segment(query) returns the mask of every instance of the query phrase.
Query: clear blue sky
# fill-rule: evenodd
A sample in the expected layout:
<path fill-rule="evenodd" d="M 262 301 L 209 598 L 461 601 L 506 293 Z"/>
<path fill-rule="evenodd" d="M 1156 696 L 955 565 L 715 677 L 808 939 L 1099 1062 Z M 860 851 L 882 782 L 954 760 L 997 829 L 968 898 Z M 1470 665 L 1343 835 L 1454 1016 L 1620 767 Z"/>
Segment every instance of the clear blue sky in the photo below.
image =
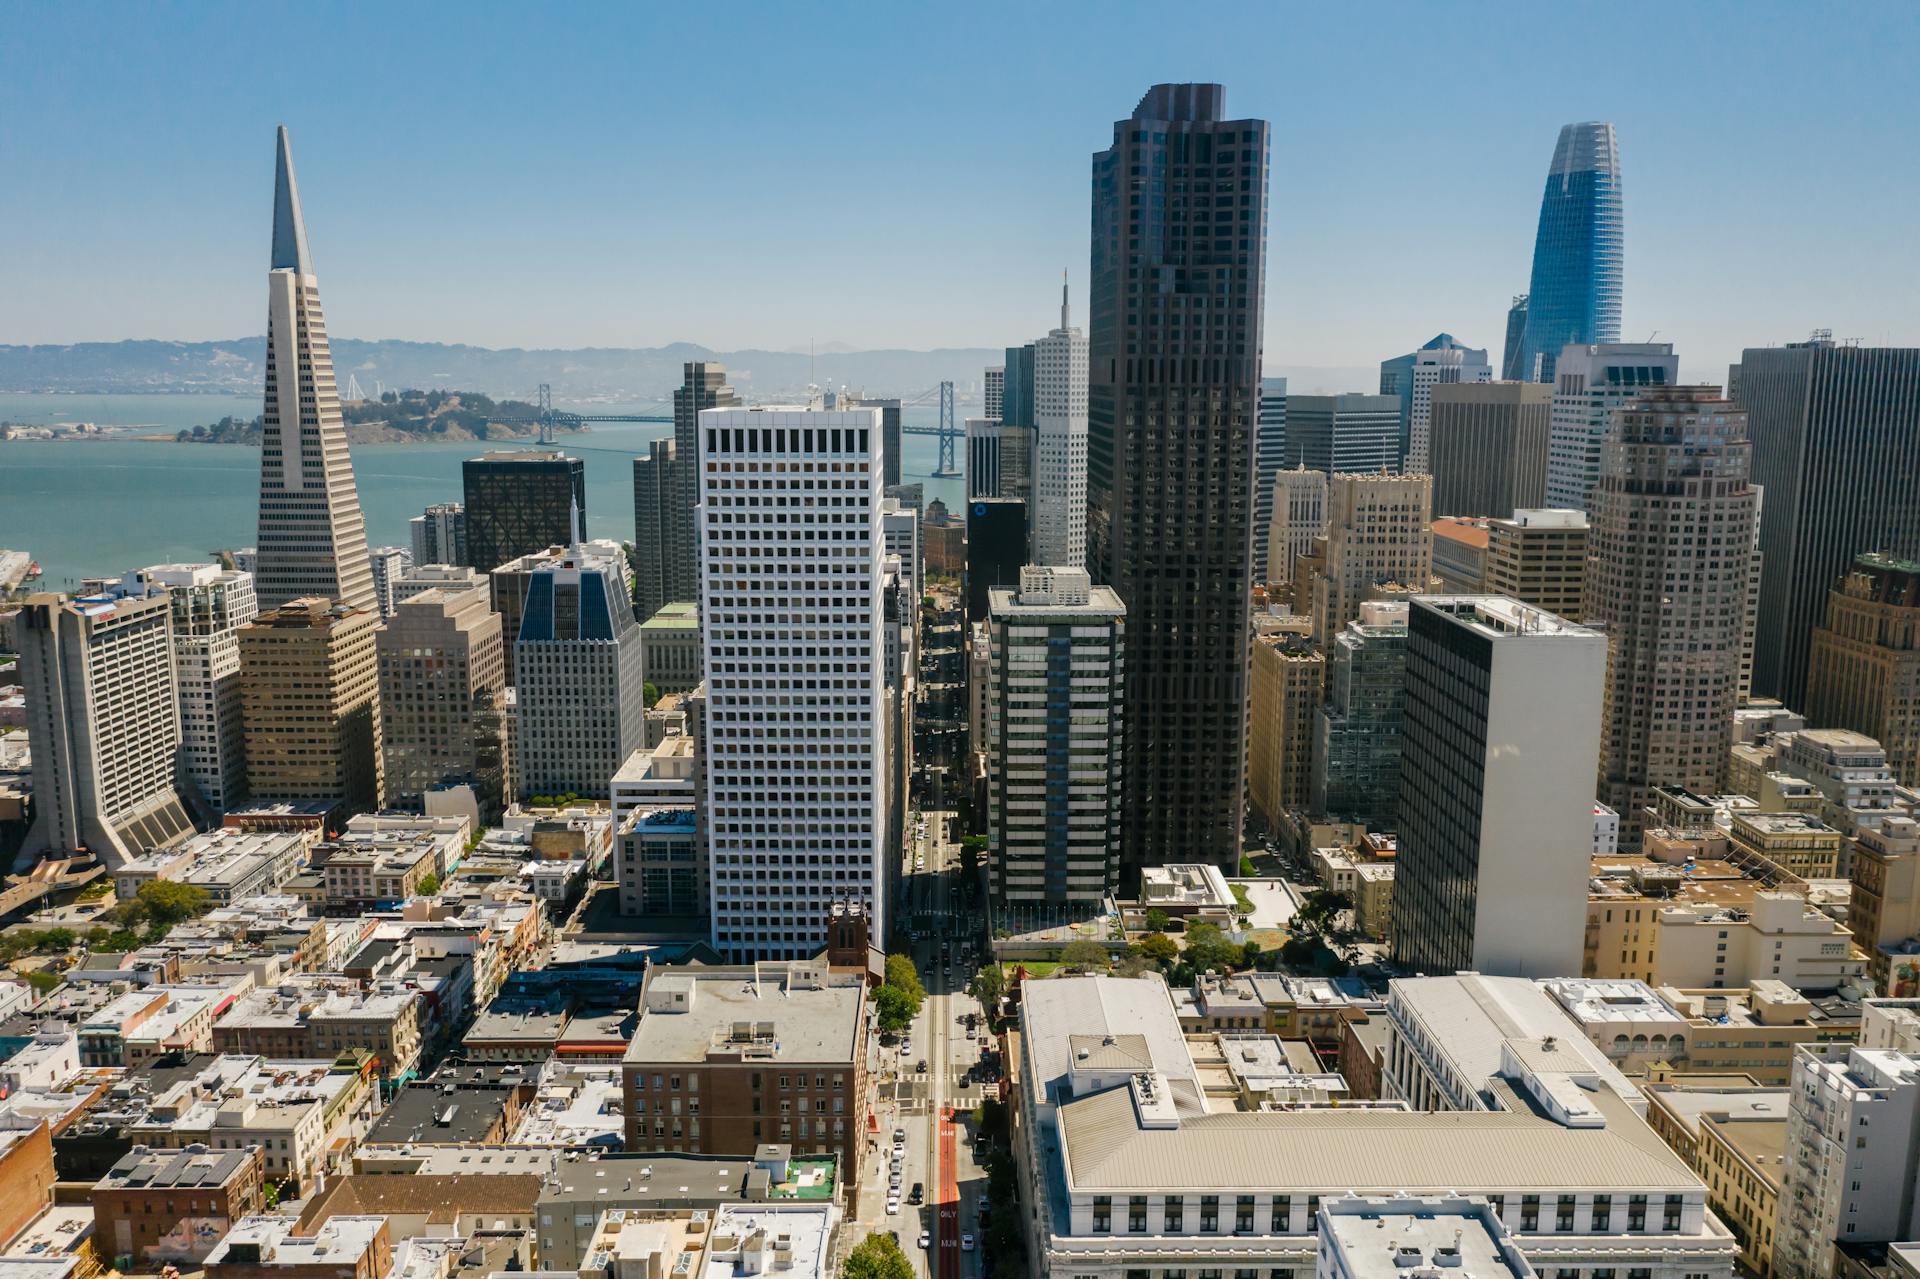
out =
<path fill-rule="evenodd" d="M 1369 365 L 1444 330 L 1497 351 L 1508 296 L 1525 288 L 1540 191 L 1559 125 L 1596 117 L 1616 122 L 1624 154 L 1627 242 L 1625 336 L 1678 342 L 1687 374 L 1719 379 L 1740 346 L 1796 339 L 1817 324 L 1874 342 L 1920 343 L 1917 240 L 1920 5 L 1601 4 L 711 5 L 37 4 L 0 0 L 0 342 L 231 337 L 263 330 L 274 124 L 290 127 L 315 257 L 334 334 L 526 346 L 702 344 L 718 347 L 997 345 L 1049 328 L 1060 269 L 1085 286 L 1089 156 L 1152 81 L 1221 80 L 1232 112 L 1275 123 L 1266 349 L 1269 367 Z"/>

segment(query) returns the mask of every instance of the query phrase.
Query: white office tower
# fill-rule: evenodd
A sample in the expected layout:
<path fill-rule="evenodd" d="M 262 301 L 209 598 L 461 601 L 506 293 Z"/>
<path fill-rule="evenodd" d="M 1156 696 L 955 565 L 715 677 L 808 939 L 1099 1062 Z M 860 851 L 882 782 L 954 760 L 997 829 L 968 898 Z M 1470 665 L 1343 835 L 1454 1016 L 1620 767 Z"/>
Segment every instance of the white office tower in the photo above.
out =
<path fill-rule="evenodd" d="M 833 902 L 852 899 L 867 905 L 875 937 L 885 937 L 887 903 L 880 889 L 889 813 L 885 783 L 883 537 L 879 509 L 883 487 L 883 423 L 879 408 L 828 411 L 772 407 L 706 410 L 700 414 L 700 599 L 707 684 L 707 813 L 711 863 L 711 940 L 730 960 L 806 958 L 819 953 Z"/>
<path fill-rule="evenodd" d="M 1286 432 L 1287 379 L 1283 377 L 1262 377 L 1260 385 L 1257 417 L 1252 569 L 1255 580 L 1267 579 L 1270 565 L 1271 532 L 1275 508 L 1275 488 L 1285 460 Z"/>
<path fill-rule="evenodd" d="M 378 614 L 383 621 L 391 619 L 398 602 L 397 589 L 399 583 L 409 572 L 412 566 L 411 552 L 405 548 L 391 546 L 371 549 L 368 554 L 373 579 L 375 600 Z"/>
<path fill-rule="evenodd" d="M 376 608 L 365 533 L 314 270 L 308 248 L 286 129 L 278 132 L 273 242 L 271 256 L 256 563 L 252 568 L 261 609 L 269 611 L 295 598 L 318 596 L 370 610 Z"/>
<path fill-rule="evenodd" d="M 1797 1049 L 1793 1062 L 1774 1254 L 1776 1276 L 1825 1276 L 1835 1273 L 1836 1244 L 1905 1242 L 1916 1237 L 1916 1165 L 1920 1158 L 1920 1057 L 1901 1051 L 1838 1044 Z"/>
<path fill-rule="evenodd" d="M 1003 414 L 1005 378 L 1005 366 L 991 366 L 984 369 L 983 382 L 983 416 L 998 420 Z"/>
<path fill-rule="evenodd" d="M 1589 495 L 1600 477 L 1607 434 L 1614 409 L 1643 395 L 1647 390 L 1678 384 L 1678 361 L 1671 343 L 1566 345 L 1558 359 L 1549 426 L 1546 507 L 1588 511 Z"/>
<path fill-rule="evenodd" d="M 1593 824 L 1591 777 L 1598 755 L 1607 647 L 1605 637 L 1505 596 L 1417 596 L 1410 602 L 1401 762 L 1399 842 L 1392 907 L 1395 959 L 1408 972 L 1435 974 L 1470 971 L 1506 976 L 1576 976 L 1581 971 Z"/>
<path fill-rule="evenodd" d="M 211 563 L 155 565 L 128 575 L 125 588 L 132 594 L 164 589 L 171 601 L 173 650 L 177 680 L 184 770 L 214 813 L 234 807 L 245 794 L 246 776 L 241 701 L 238 631 L 258 615 L 252 575 Z"/>
<path fill-rule="evenodd" d="M 1017 930 L 1095 916 L 1118 884 L 1126 607 L 1111 587 L 1093 585 L 1080 567 L 1023 566 L 1018 590 L 990 588 L 991 659 L 985 709 L 989 878 L 997 920 Z"/>
<path fill-rule="evenodd" d="M 1275 479 L 1272 499 L 1266 571 L 1269 584 L 1287 584 L 1291 582 L 1296 558 L 1312 551 L 1315 540 L 1328 535 L 1328 478 L 1326 473 L 1297 467 L 1279 472 Z"/>
<path fill-rule="evenodd" d="M 591 799 L 607 799 L 613 775 L 646 738 L 642 634 L 633 614 L 622 550 L 578 541 L 578 507 L 573 508 L 576 539 L 564 554 L 531 570 L 517 626 L 514 666 L 517 692 L 512 759 L 517 793 L 522 797 L 572 794 Z"/>
<path fill-rule="evenodd" d="M 1031 554 L 1037 564 L 1080 567 L 1085 561 L 1088 446 L 1088 341 L 1082 330 L 1071 327 L 1067 288 L 1063 281 L 1060 326 L 1034 343 L 1034 431 L 1033 501 L 1030 508 Z"/>
<path fill-rule="evenodd" d="M 1431 415 L 1434 386 L 1442 384 L 1483 383 L 1492 381 L 1492 370 L 1485 351 L 1455 346 L 1415 352 L 1410 374 L 1411 381 L 1408 426 L 1407 454 L 1401 469 L 1407 473 L 1431 473 Z"/>
<path fill-rule="evenodd" d="M 25 690 L 35 815 L 25 843 L 25 853 L 63 855 L 89 850 L 111 871 L 151 849 L 175 843 L 195 833 L 175 785 L 181 739 L 171 646 L 171 606 L 166 596 L 89 596 L 70 600 L 54 594 L 29 595 L 16 622 L 20 674 Z"/>
<path fill-rule="evenodd" d="M 886 554 L 898 556 L 905 586 L 910 593 L 913 611 L 917 614 L 922 586 L 922 569 L 919 545 L 919 516 L 918 511 L 894 497 L 881 500 L 883 538 Z"/>

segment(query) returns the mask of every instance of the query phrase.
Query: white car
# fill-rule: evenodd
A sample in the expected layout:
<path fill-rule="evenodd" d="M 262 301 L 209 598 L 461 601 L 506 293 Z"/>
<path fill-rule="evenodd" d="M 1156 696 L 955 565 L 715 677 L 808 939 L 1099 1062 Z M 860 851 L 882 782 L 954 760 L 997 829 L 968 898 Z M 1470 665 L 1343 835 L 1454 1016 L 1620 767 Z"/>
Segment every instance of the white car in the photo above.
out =
<path fill-rule="evenodd" d="M 932 1246 L 930 1233 L 927 1229 L 922 1229 L 919 1236 L 919 1245 L 922 1250 L 930 1250 Z"/>
<path fill-rule="evenodd" d="M 969 1233 L 964 1233 L 961 1238 L 961 1247 L 962 1251 L 973 1251 L 975 1247 L 975 1240 L 973 1234 Z"/>
<path fill-rule="evenodd" d="M 885 1213 L 889 1216 L 897 1215 L 900 1209 L 900 1200 L 896 1192 L 895 1194 L 890 1194 L 886 1202 Z"/>
<path fill-rule="evenodd" d="M 899 1054 L 903 1059 L 912 1055 L 912 1046 L 910 1041 L 903 1040 L 900 1047 Z"/>

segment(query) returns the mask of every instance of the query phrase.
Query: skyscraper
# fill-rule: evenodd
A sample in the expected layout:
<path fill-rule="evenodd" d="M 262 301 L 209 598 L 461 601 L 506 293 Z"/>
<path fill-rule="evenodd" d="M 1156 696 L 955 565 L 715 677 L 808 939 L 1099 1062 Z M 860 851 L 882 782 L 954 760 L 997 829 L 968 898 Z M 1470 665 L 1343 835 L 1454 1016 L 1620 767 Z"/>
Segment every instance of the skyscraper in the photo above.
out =
<path fill-rule="evenodd" d="M 882 558 L 883 422 L 878 409 L 822 411 L 769 408 L 707 410 L 699 419 L 701 538 L 700 608 L 708 685 L 706 728 L 707 810 L 699 816 L 710 840 L 712 944 L 731 959 L 803 958 L 817 953 L 832 903 L 856 899 L 868 907 L 876 938 L 887 936 L 883 858 L 891 856 L 885 746 Z"/>
<path fill-rule="evenodd" d="M 369 565 L 372 574 L 377 615 L 384 621 L 392 616 L 396 601 L 396 586 L 411 568 L 411 553 L 405 547 L 390 546 L 371 549 L 368 553 Z"/>
<path fill-rule="evenodd" d="M 1828 595 L 1861 553 L 1875 552 L 1907 560 L 1920 559 L 1920 349 L 1837 345 L 1822 332 L 1809 341 L 1780 348 L 1748 349 L 1734 370 L 1730 395 L 1748 411 L 1755 483 L 1766 489 L 1761 525 L 1762 576 L 1756 639 L 1754 693 L 1801 707 L 1805 698 L 1811 636 L 1827 608 Z"/>
<path fill-rule="evenodd" d="M 1594 815 L 1589 786 L 1599 732 L 1607 644 L 1597 633 L 1499 596 L 1421 596 L 1410 601 L 1399 803 L 1399 842 L 1392 909 L 1394 958 L 1409 970 L 1432 975 L 1467 970 L 1506 976 L 1575 976 L 1581 971 Z"/>
<path fill-rule="evenodd" d="M 1288 395 L 1287 463 L 1327 473 L 1400 473 L 1399 438 L 1400 403 L 1397 396 L 1352 393 L 1335 395 Z"/>
<path fill-rule="evenodd" d="M 1325 699 L 1317 718 L 1310 809 L 1315 814 L 1364 824 L 1374 830 L 1391 830 L 1397 826 L 1401 746 L 1405 715 L 1405 672 L 1409 605 L 1403 601 L 1363 603 L 1359 614 L 1328 646 Z"/>
<path fill-rule="evenodd" d="M 1481 516 L 1507 518 L 1517 508 L 1538 508 L 1545 499 L 1551 391 L 1542 384 L 1519 382 L 1438 385 L 1432 388 L 1429 466 L 1425 467 L 1433 476 L 1433 512 L 1438 516 Z"/>
<path fill-rule="evenodd" d="M 1574 623 L 1583 619 L 1589 524 L 1581 511 L 1550 509 L 1519 509 L 1509 518 L 1495 518 L 1488 522 L 1489 539 L 1485 557 L 1485 586 L 1488 593 L 1502 594 Z"/>
<path fill-rule="evenodd" d="M 1621 322 L 1624 241 L 1620 155 L 1613 125 L 1602 121 L 1565 125 L 1560 132 L 1543 195 L 1517 369 L 1507 370 L 1514 379 L 1555 383 L 1557 362 L 1563 346 L 1618 342 Z"/>
<path fill-rule="evenodd" d="M 33 767 L 34 821 L 24 851 L 63 855 L 90 850 L 111 870 L 155 847 L 176 843 L 194 832 L 176 785 L 181 734 L 172 649 L 171 604 L 165 593 L 66 598 L 53 594 L 29 595 L 16 622 L 20 673 L 26 693 L 28 738 Z"/>
<path fill-rule="evenodd" d="M 965 421 L 966 457 L 964 465 L 968 498 L 982 497 L 1029 501 L 1033 492 L 1034 439 L 1029 427 L 1008 424 L 989 418 L 970 418 Z"/>
<path fill-rule="evenodd" d="M 1493 380 L 1486 350 L 1465 347 L 1449 334 L 1440 333 L 1416 351 L 1381 363 L 1380 394 L 1397 396 L 1401 404 L 1396 469 L 1416 473 L 1428 472 L 1432 393 L 1436 385 L 1484 382 Z"/>
<path fill-rule="evenodd" d="M 498 813 L 504 799 L 504 662 L 500 617 L 489 608 L 486 585 L 476 584 L 465 589 L 429 589 L 405 599 L 377 636 L 384 772 L 388 801 L 392 806 L 420 812 L 426 792 L 444 781 L 472 782 L 484 814 Z"/>
<path fill-rule="evenodd" d="M 298 596 L 319 595 L 369 609 L 375 605 L 363 515 L 359 504 L 314 270 L 311 262 L 286 129 L 278 130 L 273 240 L 269 274 L 269 308 L 255 586 L 261 609 L 271 609 Z"/>
<path fill-rule="evenodd" d="M 1614 409 L 1653 389 L 1678 384 L 1678 360 L 1671 343 L 1607 343 L 1562 349 L 1552 392 L 1548 446 L 1546 501 L 1551 508 L 1586 511 L 1590 492 L 1598 481 Z"/>
<path fill-rule="evenodd" d="M 1004 404 L 1005 366 L 989 366 L 983 372 L 982 393 L 983 417 L 998 420 L 1002 415 Z"/>
<path fill-rule="evenodd" d="M 1429 589 L 1432 572 L 1432 478 L 1425 475 L 1396 476 L 1375 473 L 1329 477 L 1324 576 L 1313 585 L 1315 639 L 1326 644 L 1357 615 L 1371 588 L 1391 583 L 1416 592 Z"/>
<path fill-rule="evenodd" d="M 1532 381 L 1532 377 L 1522 376 L 1520 364 L 1528 306 L 1528 294 L 1519 294 L 1514 297 L 1507 316 L 1503 346 L 1502 380 L 1517 381 Z"/>
<path fill-rule="evenodd" d="M 1327 473 L 1296 467 L 1279 472 L 1275 480 L 1268 540 L 1269 545 L 1266 575 L 1270 585 L 1292 583 L 1296 558 L 1310 551 L 1315 540 L 1327 534 Z"/>
<path fill-rule="evenodd" d="M 1252 646 L 1248 723 L 1248 764 L 1249 800 L 1271 829 L 1279 829 L 1293 812 L 1306 810 L 1312 795 L 1313 753 L 1325 674 L 1325 654 L 1305 637 L 1295 633 L 1275 632 L 1255 636 Z"/>
<path fill-rule="evenodd" d="M 1088 426 L 1087 421 L 1088 344 L 1083 332 L 1071 326 L 1066 284 L 1063 280 L 1059 326 L 1034 343 L 1033 411 L 1034 453 L 1031 545 L 1034 563 L 1056 567 L 1080 567 L 1085 561 Z"/>
<path fill-rule="evenodd" d="M 253 621 L 258 612 L 250 574 L 210 564 L 156 565 L 129 575 L 127 591 L 142 594 L 164 589 L 172 605 L 172 642 L 179 697 L 183 767 L 205 802 L 216 814 L 234 806 L 246 791 L 238 638 L 239 629 Z"/>
<path fill-rule="evenodd" d="M 670 601 L 667 595 L 670 567 L 670 547 L 675 534 L 677 442 L 669 437 L 652 441 L 647 455 L 633 460 L 635 528 L 634 547 L 635 573 L 635 616 L 644 622 Z"/>
<path fill-rule="evenodd" d="M 1125 701 L 1125 608 L 1112 588 L 1092 585 L 1084 569 L 1024 566 L 1018 589 L 994 588 L 990 593 L 991 655 L 987 694 L 987 817 L 989 877 L 995 904 L 1020 925 L 1092 916 L 1117 886 L 1117 842 L 1123 784 L 1121 723 Z"/>
<path fill-rule="evenodd" d="M 249 793 L 255 801 L 331 802 L 337 820 L 383 807 L 382 739 L 376 642 L 379 622 L 374 613 L 317 597 L 304 597 L 262 614 L 239 632 L 243 720 L 246 737 Z"/>
<path fill-rule="evenodd" d="M 701 494 L 699 414 L 706 409 L 732 407 L 740 401 L 726 380 L 726 366 L 712 362 L 689 361 L 683 364 L 683 382 L 674 392 L 675 473 L 673 483 L 674 497 L 666 562 L 666 601 L 697 601 L 699 589 L 700 536 L 694 511 Z"/>
<path fill-rule="evenodd" d="M 1593 494 L 1584 621 L 1606 633 L 1608 656 L 1598 798 L 1620 814 L 1620 845 L 1636 848 L 1654 786 L 1711 794 L 1723 789 L 1739 685 L 1755 512 L 1745 416 L 1714 387 L 1670 387 L 1652 391 L 1616 411 L 1600 480 Z"/>
<path fill-rule="evenodd" d="M 584 522 L 587 508 L 583 461 L 554 449 L 531 449 L 490 452 L 462 463 L 469 557 L 472 566 L 487 574 L 512 559 L 573 541 L 573 512 Z"/>
<path fill-rule="evenodd" d="M 468 564 L 465 511 L 461 503 L 437 503 L 427 507 L 423 514 L 410 519 L 410 538 L 413 563 L 417 566 L 437 564 L 459 566 Z"/>
<path fill-rule="evenodd" d="M 1225 119 L 1225 90 L 1218 84 L 1163 84 L 1148 90 L 1130 118 L 1114 124 L 1112 145 L 1092 158 L 1088 570 L 1115 587 L 1129 611 L 1129 675 L 1122 878 L 1139 867 L 1179 860 L 1233 864 L 1239 855 L 1243 804 L 1254 439 L 1262 351 L 1268 158 L 1267 122 Z"/>
<path fill-rule="evenodd" d="M 1831 591 L 1824 624 L 1813 633 L 1804 711 L 1810 724 L 1850 729 L 1875 738 L 1886 749 L 1888 764 L 1903 786 L 1920 785 L 1920 564 L 1869 553 L 1858 557 L 1847 576 Z"/>
<path fill-rule="evenodd" d="M 645 740 L 644 649 L 623 572 L 624 555 L 617 544 L 586 543 L 574 538 L 563 555 L 531 569 L 514 646 L 512 670 L 517 697 L 513 750 L 516 793 L 521 796 L 575 794 L 595 800 L 608 797 L 611 777 Z"/>
<path fill-rule="evenodd" d="M 1283 377 L 1262 377 L 1260 385 L 1257 414 L 1253 536 L 1253 572 L 1257 579 L 1269 576 L 1276 479 L 1286 464 L 1286 425 L 1287 379 Z"/>

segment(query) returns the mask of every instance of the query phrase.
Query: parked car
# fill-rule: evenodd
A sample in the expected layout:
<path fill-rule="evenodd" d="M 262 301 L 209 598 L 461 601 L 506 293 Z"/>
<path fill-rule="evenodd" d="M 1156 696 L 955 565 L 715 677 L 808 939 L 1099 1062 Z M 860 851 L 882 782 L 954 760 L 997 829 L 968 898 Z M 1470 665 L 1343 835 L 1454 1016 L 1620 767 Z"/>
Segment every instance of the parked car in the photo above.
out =
<path fill-rule="evenodd" d="M 917 1182 L 913 1184 L 907 1201 L 914 1205 L 918 1205 L 922 1203 L 924 1199 L 924 1190 L 923 1183 Z"/>

